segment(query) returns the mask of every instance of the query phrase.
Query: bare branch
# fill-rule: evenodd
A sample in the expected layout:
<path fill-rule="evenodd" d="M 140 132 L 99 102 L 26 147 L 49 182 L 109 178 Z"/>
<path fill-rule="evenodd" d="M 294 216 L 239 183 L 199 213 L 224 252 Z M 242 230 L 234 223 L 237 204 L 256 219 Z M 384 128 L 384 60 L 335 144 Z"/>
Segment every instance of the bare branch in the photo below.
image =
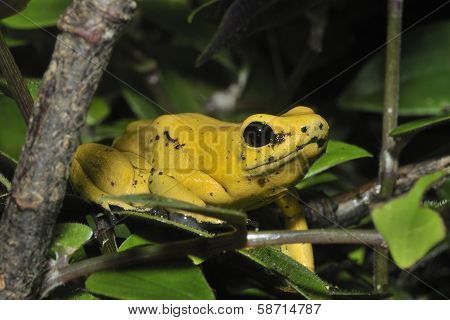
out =
<path fill-rule="evenodd" d="M 70 162 L 79 143 L 79 130 L 84 124 L 87 110 L 110 56 L 112 48 L 124 26 L 131 19 L 136 3 L 132 0 L 75 0 L 60 18 L 58 26 L 62 33 L 58 36 L 51 62 L 43 78 L 42 84 L 34 107 L 25 145 L 13 179 L 11 192 L 0 222 L 0 282 L 4 283 L 0 288 L 0 298 L 15 299 L 33 298 L 38 290 L 42 277 L 53 228 L 64 197 Z"/>
<path fill-rule="evenodd" d="M 369 214 L 371 206 L 379 200 L 378 195 L 379 189 L 377 181 L 373 181 L 352 191 L 341 194 L 331 198 L 325 198 L 308 202 L 307 205 L 303 205 L 303 209 L 308 219 L 309 224 L 318 227 L 326 227 L 338 225 L 343 226 L 347 226 L 355 223 L 365 216 Z M 394 196 L 398 196 L 408 191 L 417 180 L 424 175 L 440 170 L 450 172 L 450 156 L 428 160 L 404 166 L 399 169 L 395 183 Z"/>

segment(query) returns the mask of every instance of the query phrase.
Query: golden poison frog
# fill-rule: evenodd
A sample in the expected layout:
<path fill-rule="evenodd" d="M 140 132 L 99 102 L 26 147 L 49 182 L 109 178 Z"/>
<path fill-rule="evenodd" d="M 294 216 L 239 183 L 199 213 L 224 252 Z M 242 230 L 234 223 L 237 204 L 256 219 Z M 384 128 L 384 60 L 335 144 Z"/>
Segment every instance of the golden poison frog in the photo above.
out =
<path fill-rule="evenodd" d="M 327 122 L 309 108 L 298 106 L 279 116 L 256 114 L 248 117 L 241 123 L 224 122 L 204 115 L 192 113 L 160 116 L 153 120 L 141 120 L 130 123 L 123 135 L 115 139 L 111 147 L 93 143 L 83 144 L 77 150 L 71 168 L 70 179 L 73 189 L 83 197 L 108 209 L 111 204 L 126 209 L 136 209 L 129 204 L 118 201 L 106 201 L 102 198 L 107 195 L 116 195 L 150 193 L 191 203 L 202 206 L 211 205 L 238 208 L 249 210 L 274 202 L 281 208 L 285 215 L 287 227 L 293 230 L 307 230 L 306 221 L 295 198 L 289 193 L 287 187 L 294 185 L 303 177 L 310 166 L 325 150 L 329 128 Z M 314 266 L 311 244 L 292 244 L 281 247 L 283 251 L 312 270 Z M 222 223 L 218 220 L 191 213 L 199 222 Z"/>

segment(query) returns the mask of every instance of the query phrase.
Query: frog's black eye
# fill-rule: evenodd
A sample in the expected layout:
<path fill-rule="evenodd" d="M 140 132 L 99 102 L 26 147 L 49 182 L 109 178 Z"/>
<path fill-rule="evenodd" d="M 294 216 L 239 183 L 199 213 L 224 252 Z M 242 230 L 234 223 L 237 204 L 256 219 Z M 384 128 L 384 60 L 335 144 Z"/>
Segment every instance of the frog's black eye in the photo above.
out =
<path fill-rule="evenodd" d="M 245 142 L 252 147 L 261 147 L 266 145 L 273 141 L 275 135 L 272 128 L 266 124 L 261 122 L 251 122 L 245 129 L 243 133 L 243 137 Z"/>

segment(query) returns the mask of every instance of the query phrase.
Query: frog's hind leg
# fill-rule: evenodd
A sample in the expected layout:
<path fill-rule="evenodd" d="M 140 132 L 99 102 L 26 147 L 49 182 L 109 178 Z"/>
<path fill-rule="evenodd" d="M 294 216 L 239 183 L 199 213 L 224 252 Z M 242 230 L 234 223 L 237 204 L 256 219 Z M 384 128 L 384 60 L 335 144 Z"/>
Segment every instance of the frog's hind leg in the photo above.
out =
<path fill-rule="evenodd" d="M 275 204 L 281 208 L 284 214 L 286 227 L 290 230 L 308 230 L 307 222 L 303 213 L 302 214 L 301 206 L 296 198 L 287 193 L 284 196 L 276 200 Z M 312 245 L 308 242 L 303 244 L 288 244 L 281 247 L 282 251 L 286 254 L 312 271 L 314 271 L 314 261 Z"/>
<path fill-rule="evenodd" d="M 88 143 L 80 146 L 76 152 L 70 170 L 70 182 L 72 187 L 76 193 L 85 198 L 100 205 L 106 209 L 109 209 L 109 205 L 114 205 L 119 206 L 125 209 L 134 209 L 122 201 L 109 200 L 105 200 L 104 197 L 110 195 L 136 194 L 141 193 L 148 193 L 148 168 L 137 168 L 135 164 L 143 162 L 135 159 L 137 156 L 133 154 L 121 152 L 114 148 L 100 144 Z"/>

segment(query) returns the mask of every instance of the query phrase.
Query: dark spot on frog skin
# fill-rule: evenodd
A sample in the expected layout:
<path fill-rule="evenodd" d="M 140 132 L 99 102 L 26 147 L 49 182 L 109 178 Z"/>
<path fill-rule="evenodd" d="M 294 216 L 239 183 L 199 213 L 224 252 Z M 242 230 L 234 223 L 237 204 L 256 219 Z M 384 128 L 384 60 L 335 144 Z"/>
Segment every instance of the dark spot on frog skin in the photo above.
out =
<path fill-rule="evenodd" d="M 319 129 L 322 130 L 323 128 L 323 123 L 320 123 L 319 125 Z"/>
<path fill-rule="evenodd" d="M 269 162 L 272 162 L 276 159 L 272 156 L 270 156 L 268 159 Z"/>
<path fill-rule="evenodd" d="M 250 183 L 252 181 L 251 178 L 247 178 L 247 179 Z"/>
<path fill-rule="evenodd" d="M 185 146 L 185 144 L 177 144 L 174 148 L 177 150 Z"/>
<path fill-rule="evenodd" d="M 173 143 L 174 143 L 178 140 L 177 139 L 173 139 L 169 134 L 168 131 L 164 131 L 163 133 L 168 140 Z"/>
<path fill-rule="evenodd" d="M 275 172 L 275 175 L 279 175 L 279 172 Z"/>
<path fill-rule="evenodd" d="M 155 140 L 159 140 L 160 138 L 159 134 L 158 136 L 157 134 L 155 137 Z"/>
<path fill-rule="evenodd" d="M 246 158 L 243 154 L 242 152 L 240 158 L 243 160 L 247 159 Z"/>
<path fill-rule="evenodd" d="M 165 144 L 166 148 L 168 145 L 167 141 Z"/>
<path fill-rule="evenodd" d="M 301 131 L 304 133 L 306 133 L 308 129 L 307 126 L 305 126 L 301 128 Z"/>
<path fill-rule="evenodd" d="M 287 135 L 283 132 L 275 134 L 274 135 L 274 136 L 271 142 L 272 142 L 272 148 L 275 144 L 276 145 L 283 143 L 285 140 L 285 135 Z"/>
<path fill-rule="evenodd" d="M 264 178 L 259 178 L 257 181 L 259 186 L 262 187 L 264 187 L 266 183 L 266 179 Z"/>
<path fill-rule="evenodd" d="M 208 194 L 211 196 L 213 196 L 213 193 L 211 192 Z"/>
<path fill-rule="evenodd" d="M 114 187 L 115 185 L 115 184 L 112 180 L 111 182 L 111 186 Z"/>
<path fill-rule="evenodd" d="M 159 175 L 163 175 L 163 172 L 161 171 L 160 170 Z"/>
<path fill-rule="evenodd" d="M 289 206 L 287 205 L 283 208 L 288 209 L 289 209 Z"/>
<path fill-rule="evenodd" d="M 154 173 L 155 169 L 153 168 L 151 168 L 150 173 L 152 176 Z"/>

